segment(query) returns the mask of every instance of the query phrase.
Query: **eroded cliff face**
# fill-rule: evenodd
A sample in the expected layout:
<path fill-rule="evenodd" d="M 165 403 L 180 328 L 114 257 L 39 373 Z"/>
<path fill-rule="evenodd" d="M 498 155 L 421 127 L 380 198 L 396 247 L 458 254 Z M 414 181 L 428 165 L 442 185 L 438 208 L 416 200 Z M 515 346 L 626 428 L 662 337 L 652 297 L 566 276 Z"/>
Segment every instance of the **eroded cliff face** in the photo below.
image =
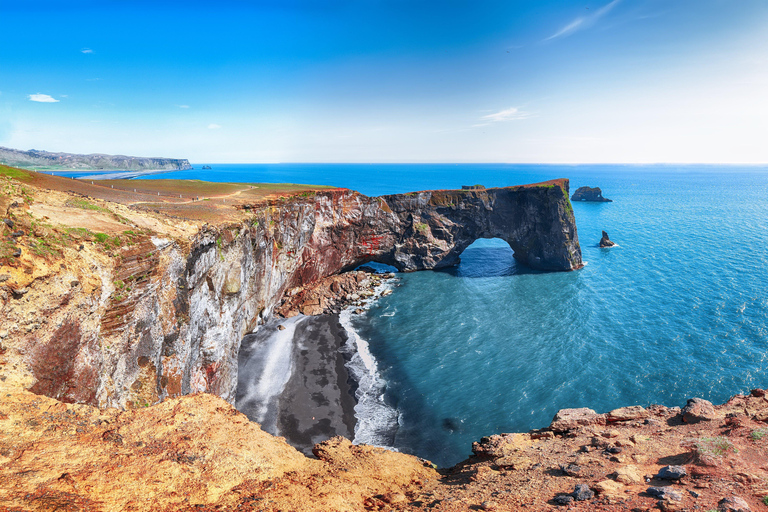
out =
<path fill-rule="evenodd" d="M 126 408 L 142 407 L 170 397 L 205 391 L 234 402 L 237 381 L 237 356 L 241 338 L 269 317 L 286 290 L 304 286 L 374 259 L 406 271 L 437 268 L 458 263 L 460 253 L 478 237 L 498 237 L 508 241 L 520 261 L 543 270 L 571 270 L 581 267 L 581 256 L 566 179 L 539 185 L 471 191 L 432 191 L 372 198 L 342 189 L 305 194 L 260 205 L 240 204 L 241 222 L 201 226 L 191 240 L 148 232 L 107 256 L 94 248 L 66 249 L 70 258 L 88 262 L 71 268 L 50 266 L 45 277 L 31 281 L 25 297 L 6 294 L 3 309 L 11 314 L 1 321 L 9 334 L 8 342 L 28 370 L 27 381 L 32 391 L 65 401 Z M 45 306 L 44 323 L 23 324 L 26 308 L 17 301 L 38 298 Z M 5 285 L 9 290 L 20 285 L 15 273 Z"/>

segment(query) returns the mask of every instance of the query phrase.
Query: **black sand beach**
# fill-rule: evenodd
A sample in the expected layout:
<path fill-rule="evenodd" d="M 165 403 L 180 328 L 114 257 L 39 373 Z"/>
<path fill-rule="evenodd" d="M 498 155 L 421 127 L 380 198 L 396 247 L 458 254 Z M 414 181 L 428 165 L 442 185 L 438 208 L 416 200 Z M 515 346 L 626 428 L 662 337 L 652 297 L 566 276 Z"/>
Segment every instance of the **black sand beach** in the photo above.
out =
<path fill-rule="evenodd" d="M 354 393 L 340 348 L 346 342 L 346 335 L 337 315 L 323 315 L 288 319 L 274 319 L 253 334 L 244 337 L 240 352 L 236 406 L 253 421 L 260 422 L 263 429 L 273 434 L 283 436 L 291 445 L 309 455 L 314 444 L 335 436 L 343 436 L 353 440 L 355 424 L 354 409 L 355 404 Z M 281 372 L 282 388 L 260 389 L 260 379 L 267 373 Z M 280 330 L 279 325 L 286 325 L 286 330 Z"/>

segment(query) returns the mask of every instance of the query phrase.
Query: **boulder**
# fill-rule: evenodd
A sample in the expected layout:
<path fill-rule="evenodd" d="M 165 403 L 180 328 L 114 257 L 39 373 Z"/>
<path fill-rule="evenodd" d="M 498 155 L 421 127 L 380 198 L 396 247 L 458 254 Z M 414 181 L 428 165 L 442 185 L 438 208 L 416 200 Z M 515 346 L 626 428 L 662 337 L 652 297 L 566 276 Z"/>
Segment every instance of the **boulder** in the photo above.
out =
<path fill-rule="evenodd" d="M 602 231 L 602 237 L 599 243 L 600 248 L 605 248 L 615 246 L 615 243 L 610 240 L 606 231 Z"/>
<path fill-rule="evenodd" d="M 623 491 L 624 487 L 622 483 L 616 481 L 610 480 L 604 480 L 594 484 L 593 488 L 596 492 L 601 495 L 614 495 L 618 494 Z"/>
<path fill-rule="evenodd" d="M 614 474 L 615 480 L 626 485 L 638 485 L 644 483 L 644 480 L 637 467 L 633 465 L 627 465 L 619 468 Z"/>
<path fill-rule="evenodd" d="M 560 467 L 561 471 L 566 475 L 571 476 L 578 476 L 580 473 L 582 468 L 575 464 L 561 464 Z"/>
<path fill-rule="evenodd" d="M 589 500 L 593 498 L 595 494 L 586 484 L 577 484 L 574 490 L 571 494 L 576 501 L 584 501 Z"/>
<path fill-rule="evenodd" d="M 594 410 L 586 408 L 575 408 L 573 409 L 563 409 L 557 412 L 549 428 L 553 431 L 558 432 L 563 432 L 583 426 L 601 424 L 605 424 L 605 416 L 601 414 L 597 414 Z"/>
<path fill-rule="evenodd" d="M 664 487 L 650 486 L 646 491 L 646 493 L 652 496 L 661 500 L 668 501 L 682 501 L 682 496 L 680 492 L 676 491 L 669 487 Z"/>
<path fill-rule="evenodd" d="M 682 421 L 686 423 L 697 423 L 703 421 L 711 421 L 718 418 L 718 416 L 712 403 L 706 400 L 699 398 L 692 398 L 687 401 L 687 405 L 682 410 Z"/>
<path fill-rule="evenodd" d="M 675 466 L 669 465 L 660 469 L 660 470 L 656 476 L 660 479 L 669 480 L 678 480 L 686 476 L 687 476 L 687 470 L 682 466 Z"/>
<path fill-rule="evenodd" d="M 720 512 L 752 512 L 747 502 L 743 498 L 736 496 L 729 496 L 719 501 L 717 511 Z"/>
<path fill-rule="evenodd" d="M 630 406 L 628 407 L 624 407 L 610 411 L 606 415 L 606 420 L 609 422 L 615 422 L 636 420 L 648 418 L 650 413 L 642 406 Z"/>
<path fill-rule="evenodd" d="M 572 201 L 602 202 L 611 202 L 613 201 L 602 196 L 602 190 L 598 187 L 593 187 L 584 186 L 578 188 L 571 197 Z"/>

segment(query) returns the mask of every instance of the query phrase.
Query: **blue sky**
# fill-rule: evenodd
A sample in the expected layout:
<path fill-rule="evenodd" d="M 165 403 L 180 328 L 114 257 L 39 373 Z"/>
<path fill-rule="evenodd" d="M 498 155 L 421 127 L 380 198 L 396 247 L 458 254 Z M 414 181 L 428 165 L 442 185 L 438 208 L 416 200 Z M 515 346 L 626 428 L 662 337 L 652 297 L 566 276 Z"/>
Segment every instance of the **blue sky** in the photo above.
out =
<path fill-rule="evenodd" d="M 170 1 L 0 0 L 0 18 L 4 32 L 0 48 L 0 145 L 25 149 L 180 157 L 196 162 L 653 162 L 768 163 L 768 3 L 764 0 L 461 1 L 394 0 Z"/>

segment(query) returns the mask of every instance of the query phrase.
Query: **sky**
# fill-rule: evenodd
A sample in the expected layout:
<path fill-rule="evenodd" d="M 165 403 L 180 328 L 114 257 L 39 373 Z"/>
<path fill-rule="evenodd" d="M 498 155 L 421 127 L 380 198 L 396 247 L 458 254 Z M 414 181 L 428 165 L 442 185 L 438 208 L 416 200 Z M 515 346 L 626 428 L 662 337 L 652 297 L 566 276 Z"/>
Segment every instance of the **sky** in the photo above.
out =
<path fill-rule="evenodd" d="M 22 149 L 186 158 L 193 162 L 242 163 L 275 162 L 732 163 L 767 163 L 768 157 L 768 0 L 617 0 L 585 1 L 539 0 L 220 0 L 216 2 L 184 1 L 0 0 L 0 146 Z"/>

